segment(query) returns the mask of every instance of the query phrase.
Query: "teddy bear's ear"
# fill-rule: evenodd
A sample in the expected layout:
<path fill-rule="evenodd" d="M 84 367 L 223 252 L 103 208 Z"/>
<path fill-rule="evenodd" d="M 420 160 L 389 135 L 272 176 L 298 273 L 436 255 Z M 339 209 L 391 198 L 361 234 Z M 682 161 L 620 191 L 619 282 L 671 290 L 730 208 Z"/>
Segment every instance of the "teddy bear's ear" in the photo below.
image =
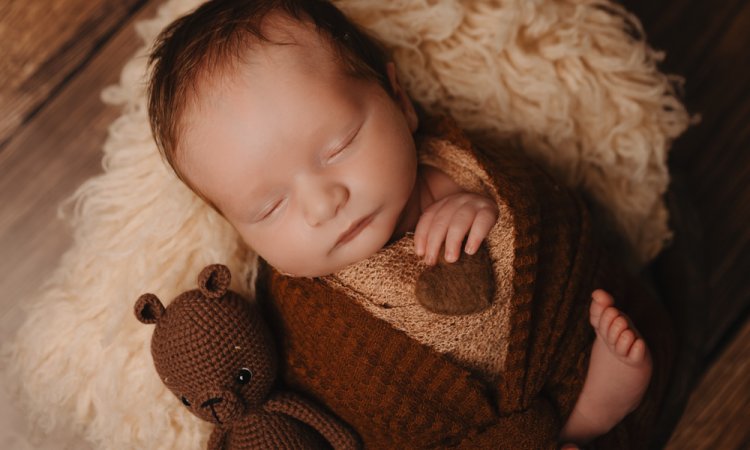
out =
<path fill-rule="evenodd" d="M 135 304 L 134 308 L 136 317 L 139 321 L 145 324 L 153 324 L 159 321 L 165 311 L 165 308 L 162 303 L 156 295 L 149 293 L 147 293 L 140 296 Z"/>
<path fill-rule="evenodd" d="M 214 264 L 206 267 L 202 270 L 198 277 L 198 286 L 203 295 L 208 298 L 220 298 L 225 294 L 230 284 L 231 278 L 230 270 L 226 266 L 219 264 Z"/>

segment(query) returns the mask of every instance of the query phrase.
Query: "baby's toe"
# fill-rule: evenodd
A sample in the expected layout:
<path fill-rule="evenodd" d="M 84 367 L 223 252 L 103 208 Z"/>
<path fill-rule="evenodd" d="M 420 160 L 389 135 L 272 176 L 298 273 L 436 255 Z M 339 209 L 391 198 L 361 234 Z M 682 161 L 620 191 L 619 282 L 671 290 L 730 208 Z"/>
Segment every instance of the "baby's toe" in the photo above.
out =
<path fill-rule="evenodd" d="M 614 304 L 614 300 L 610 294 L 606 291 L 602 289 L 597 289 L 592 292 L 592 297 L 594 300 L 603 304 L 606 306 L 610 306 Z"/>
<path fill-rule="evenodd" d="M 600 317 L 599 322 L 596 326 L 597 330 L 601 335 L 605 342 L 609 342 L 609 332 L 615 319 L 620 316 L 620 311 L 613 307 L 607 307 L 602 313 Z"/>
<path fill-rule="evenodd" d="M 610 346 L 614 348 L 623 332 L 628 329 L 628 323 L 626 319 L 617 311 L 617 316 L 613 319 L 609 328 L 606 333 L 607 337 L 607 341 Z"/>
<path fill-rule="evenodd" d="M 597 328 L 599 325 L 601 318 L 603 312 L 614 303 L 610 295 L 601 289 L 597 289 L 592 294 L 592 301 L 590 305 L 590 319 L 591 325 Z"/>
<path fill-rule="evenodd" d="M 644 339 L 636 339 L 632 345 L 629 352 L 628 357 L 628 361 L 632 363 L 640 363 L 645 359 L 646 355 L 646 345 Z"/>
<path fill-rule="evenodd" d="M 629 353 L 631 350 L 631 348 L 636 339 L 636 337 L 632 330 L 626 328 L 620 335 L 614 347 L 617 354 L 621 356 L 629 357 Z"/>
<path fill-rule="evenodd" d="M 609 293 L 603 289 L 598 289 L 591 293 L 591 298 L 596 304 L 600 306 L 602 311 L 606 308 L 615 304 L 615 301 Z"/>

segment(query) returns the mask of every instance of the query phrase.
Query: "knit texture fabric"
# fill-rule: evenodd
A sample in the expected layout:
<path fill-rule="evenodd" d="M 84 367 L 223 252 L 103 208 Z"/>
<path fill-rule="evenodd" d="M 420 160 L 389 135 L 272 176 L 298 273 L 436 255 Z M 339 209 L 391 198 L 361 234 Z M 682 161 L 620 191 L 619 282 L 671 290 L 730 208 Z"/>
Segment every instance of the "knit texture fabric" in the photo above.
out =
<path fill-rule="evenodd" d="M 512 295 L 514 234 L 513 213 L 492 182 L 491 178 L 478 161 L 470 156 L 470 143 L 455 129 L 451 136 L 437 137 L 433 134 L 443 134 L 446 130 L 418 137 L 419 159 L 422 164 L 429 164 L 442 169 L 465 190 L 480 193 L 493 199 L 498 206 L 499 212 L 498 221 L 488 234 L 485 245 L 488 251 L 487 272 L 495 288 L 489 307 L 475 314 L 457 315 L 437 314 L 425 308 L 417 298 L 416 284 L 432 271 L 414 252 L 414 242 L 410 234 L 372 256 L 323 279 L 328 284 L 345 292 L 376 317 L 385 320 L 415 339 L 451 356 L 488 377 L 493 377 L 502 371 L 506 359 L 509 328 L 508 323 Z M 461 286 L 468 282 L 463 273 L 458 273 L 454 279 L 442 281 L 442 285 Z M 446 120 L 445 129 L 451 128 Z"/>
<path fill-rule="evenodd" d="M 286 381 L 321 400 L 359 432 L 368 448 L 412 448 L 457 445 L 469 448 L 556 448 L 558 432 L 573 408 L 584 380 L 594 334 L 587 318 L 591 292 L 598 287 L 609 289 L 627 312 L 633 304 L 649 303 L 649 297 L 628 298 L 624 287 L 632 284 L 597 244 L 584 202 L 512 148 L 489 152 L 474 151 L 451 123 L 444 120 L 429 128 L 420 148 L 422 160 L 432 162 L 462 184 L 491 193 L 508 210 L 490 235 L 503 236 L 498 230 L 510 229 L 512 237 L 488 242 L 495 276 L 507 278 L 511 290 L 498 289 L 490 309 L 476 314 L 450 318 L 454 326 L 433 315 L 439 333 L 425 334 L 429 316 L 415 312 L 417 308 L 380 308 L 372 299 L 380 285 L 382 297 L 408 296 L 409 286 L 398 286 L 411 278 L 402 276 L 414 262 L 408 259 L 391 268 L 377 264 L 369 291 L 358 291 L 355 287 L 368 284 L 364 271 L 339 273 L 325 279 L 289 278 L 264 265 L 259 276 L 259 299 L 271 310 L 284 357 L 282 371 Z M 639 410 L 597 442 L 603 448 L 642 448 L 649 436 L 649 424 L 657 412 L 667 367 L 661 349 L 670 344 L 671 334 L 656 335 L 642 329 L 655 353 L 655 380 Z M 653 314 L 669 326 L 658 304 L 648 304 Z M 472 333 L 465 333 L 462 321 L 483 325 Z M 492 345 L 468 345 L 471 351 L 463 352 L 461 342 L 481 343 L 484 338 Z M 370 258 L 376 261 L 392 250 L 387 248 Z M 510 259 L 504 259 L 504 250 L 510 250 Z M 356 285 L 346 289 L 344 279 Z"/>
<path fill-rule="evenodd" d="M 257 308 L 236 292 L 228 290 L 231 276 L 227 266 L 213 264 L 203 269 L 198 278 L 198 288 L 182 293 L 166 307 L 153 293 L 140 295 L 135 305 L 135 315 L 144 324 L 156 324 L 151 343 L 151 351 L 157 371 L 165 384 L 195 416 L 215 425 L 208 444 L 209 450 L 294 449 L 330 448 L 326 441 L 336 450 L 354 450 L 360 447 L 356 438 L 346 427 L 311 403 L 296 394 L 274 390 L 277 364 L 275 348 L 268 329 Z"/>

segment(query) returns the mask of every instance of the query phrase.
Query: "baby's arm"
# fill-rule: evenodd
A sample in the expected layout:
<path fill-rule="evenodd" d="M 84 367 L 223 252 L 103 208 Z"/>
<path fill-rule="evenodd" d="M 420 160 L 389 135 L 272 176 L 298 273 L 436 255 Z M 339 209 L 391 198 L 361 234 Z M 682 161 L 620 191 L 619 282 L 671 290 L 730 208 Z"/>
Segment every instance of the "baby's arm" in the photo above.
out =
<path fill-rule="evenodd" d="M 426 263 L 431 265 L 436 264 L 441 247 L 445 244 L 445 261 L 454 262 L 458 260 L 464 238 L 468 235 L 464 249 L 467 254 L 474 254 L 498 218 L 498 207 L 489 197 L 465 191 L 446 174 L 438 169 L 428 166 L 422 166 L 423 175 L 432 201 L 424 208 L 416 226 L 414 238 L 416 255 L 423 256 Z"/>

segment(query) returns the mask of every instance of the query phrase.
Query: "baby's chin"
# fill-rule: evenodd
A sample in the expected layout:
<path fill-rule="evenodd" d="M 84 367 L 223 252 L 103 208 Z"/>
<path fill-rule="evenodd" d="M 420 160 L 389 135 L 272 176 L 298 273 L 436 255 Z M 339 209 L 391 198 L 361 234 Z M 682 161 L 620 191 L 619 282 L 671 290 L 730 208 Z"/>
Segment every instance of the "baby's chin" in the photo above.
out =
<path fill-rule="evenodd" d="M 358 258 L 352 258 L 321 266 L 313 268 L 305 268 L 297 271 L 298 274 L 294 276 L 303 277 L 307 277 L 311 278 L 316 277 L 323 277 L 334 274 L 349 267 L 354 264 L 366 259 L 374 254 L 376 252 L 371 252 Z"/>
<path fill-rule="evenodd" d="M 383 249 L 389 242 L 387 238 L 380 239 L 368 242 L 356 243 L 334 250 L 331 254 L 326 257 L 321 256 L 317 259 L 319 263 L 314 266 L 296 267 L 287 266 L 286 268 L 274 265 L 274 268 L 281 273 L 290 276 L 311 278 L 318 277 L 322 277 L 334 274 L 352 265 L 360 262 L 369 258 Z M 307 258 L 300 258 L 299 261 L 306 261 L 315 260 L 316 258 L 311 256 Z"/>
<path fill-rule="evenodd" d="M 347 267 L 354 263 L 349 264 L 333 265 L 322 267 L 317 267 L 313 268 L 309 267 L 301 268 L 287 268 L 276 266 L 273 267 L 283 275 L 294 277 L 310 278 L 323 277 L 333 274 Z"/>

